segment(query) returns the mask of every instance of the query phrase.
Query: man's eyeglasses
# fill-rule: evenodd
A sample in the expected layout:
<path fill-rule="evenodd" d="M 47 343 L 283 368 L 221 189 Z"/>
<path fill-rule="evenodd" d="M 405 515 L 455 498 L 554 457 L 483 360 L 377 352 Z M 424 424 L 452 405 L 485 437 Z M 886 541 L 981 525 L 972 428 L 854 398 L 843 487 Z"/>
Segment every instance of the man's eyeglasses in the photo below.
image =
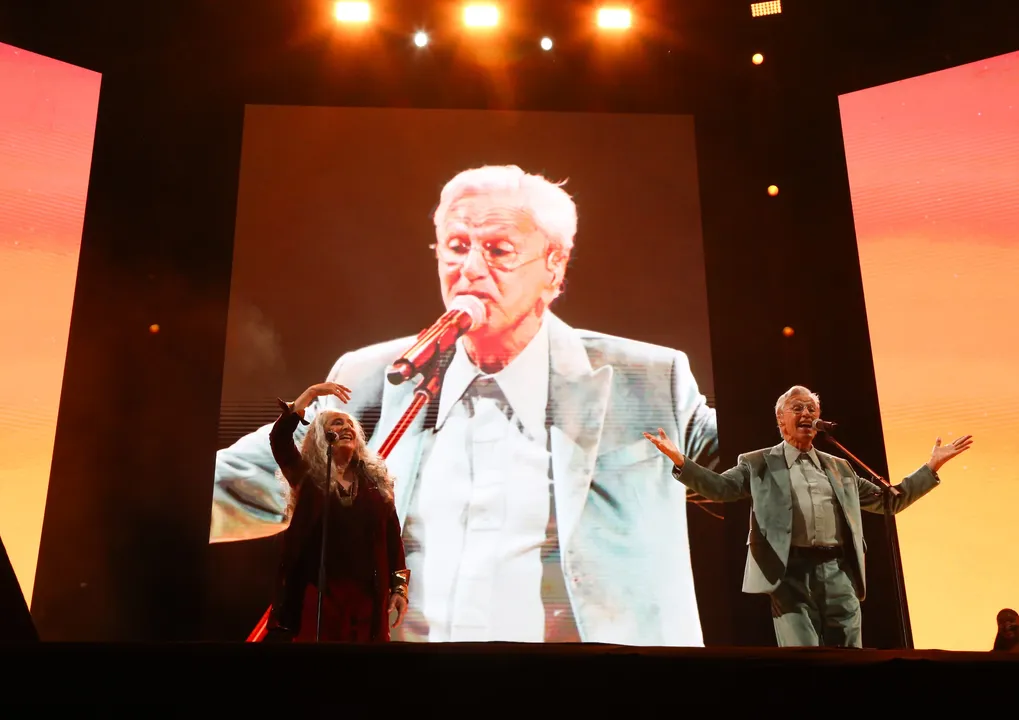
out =
<path fill-rule="evenodd" d="M 513 271 L 524 265 L 545 258 L 544 253 L 528 258 L 522 255 L 510 244 L 499 242 L 486 242 L 478 246 L 455 238 L 443 243 L 433 243 L 428 247 L 435 251 L 437 258 L 442 262 L 451 266 L 464 264 L 472 250 L 478 249 L 489 268 L 504 271 Z"/>
<path fill-rule="evenodd" d="M 811 415 L 815 415 L 819 412 L 817 406 L 812 404 L 804 405 L 806 404 L 797 403 L 786 409 L 795 414 L 800 414 L 806 409 Z"/>

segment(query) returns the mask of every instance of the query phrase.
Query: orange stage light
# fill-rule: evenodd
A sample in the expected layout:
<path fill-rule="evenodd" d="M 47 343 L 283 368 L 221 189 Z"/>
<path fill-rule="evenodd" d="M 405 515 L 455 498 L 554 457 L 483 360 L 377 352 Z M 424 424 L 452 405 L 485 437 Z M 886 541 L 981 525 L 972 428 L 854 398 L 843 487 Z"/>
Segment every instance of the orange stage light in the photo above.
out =
<path fill-rule="evenodd" d="M 371 8 L 369 3 L 365 2 L 344 2 L 336 2 L 334 8 L 334 17 L 338 22 L 349 23 L 364 23 L 369 21 L 371 16 Z"/>
<path fill-rule="evenodd" d="M 752 17 L 759 17 L 777 14 L 782 14 L 781 0 L 772 0 L 774 1 L 752 3 L 750 7 L 751 9 Z"/>
<path fill-rule="evenodd" d="M 497 6 L 488 4 L 471 4 L 464 7 L 464 24 L 469 27 L 493 27 L 497 25 L 499 21 L 499 10 Z"/>
<path fill-rule="evenodd" d="M 599 27 L 603 29 L 620 30 L 630 28 L 632 24 L 632 16 L 630 10 L 622 8 L 600 8 L 597 14 L 597 23 Z"/>

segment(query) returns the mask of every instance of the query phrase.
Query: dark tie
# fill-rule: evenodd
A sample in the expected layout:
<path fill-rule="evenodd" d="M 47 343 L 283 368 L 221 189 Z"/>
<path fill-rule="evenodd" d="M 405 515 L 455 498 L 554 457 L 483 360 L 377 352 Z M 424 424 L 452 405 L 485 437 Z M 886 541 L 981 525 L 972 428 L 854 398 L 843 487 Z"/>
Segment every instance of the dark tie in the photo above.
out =
<path fill-rule="evenodd" d="M 478 402 L 483 399 L 491 399 L 503 413 L 509 416 L 510 407 L 506 398 L 495 379 L 489 376 L 478 375 L 470 384 L 464 396 L 464 401 L 470 416 L 475 416 Z"/>

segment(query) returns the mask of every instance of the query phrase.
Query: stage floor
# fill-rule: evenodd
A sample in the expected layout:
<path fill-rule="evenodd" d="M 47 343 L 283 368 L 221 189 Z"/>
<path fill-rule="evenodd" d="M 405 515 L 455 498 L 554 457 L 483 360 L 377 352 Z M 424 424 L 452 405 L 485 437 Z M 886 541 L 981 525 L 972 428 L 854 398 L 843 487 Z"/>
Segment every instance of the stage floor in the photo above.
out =
<path fill-rule="evenodd" d="M 799 714 L 791 708 L 833 704 L 832 710 L 867 713 L 887 708 L 943 708 L 945 703 L 975 705 L 998 697 L 1011 706 L 1019 679 L 1019 653 L 750 648 L 704 649 L 644 648 L 604 645 L 453 644 L 392 644 L 387 646 L 224 644 L 40 644 L 2 647 L 3 705 L 64 705 L 103 707 L 138 705 L 199 709 L 220 705 L 234 718 L 241 710 L 247 715 L 286 705 L 364 711 L 400 719 L 425 708 L 458 716 L 525 711 L 540 713 L 554 708 L 587 714 L 621 709 L 681 711 L 685 707 L 708 707 L 718 711 L 753 708 L 783 714 Z"/>

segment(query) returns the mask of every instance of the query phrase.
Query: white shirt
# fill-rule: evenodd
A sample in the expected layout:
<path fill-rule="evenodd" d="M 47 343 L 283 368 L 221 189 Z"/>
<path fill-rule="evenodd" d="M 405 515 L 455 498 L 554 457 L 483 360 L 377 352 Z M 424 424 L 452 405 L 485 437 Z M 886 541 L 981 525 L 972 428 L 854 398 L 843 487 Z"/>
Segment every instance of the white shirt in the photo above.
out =
<path fill-rule="evenodd" d="M 469 359 L 460 340 L 445 375 L 438 405 L 434 441 L 426 457 L 409 507 L 404 534 L 412 576 L 410 613 L 424 620 L 430 641 L 544 641 L 545 612 L 541 594 L 542 568 L 541 550 L 549 520 L 551 481 L 549 444 L 545 420 L 548 399 L 549 351 L 547 324 L 543 322 L 539 332 L 512 362 L 494 375 L 484 375 Z M 493 384 L 497 386 L 480 398 L 475 395 L 478 385 Z"/>

